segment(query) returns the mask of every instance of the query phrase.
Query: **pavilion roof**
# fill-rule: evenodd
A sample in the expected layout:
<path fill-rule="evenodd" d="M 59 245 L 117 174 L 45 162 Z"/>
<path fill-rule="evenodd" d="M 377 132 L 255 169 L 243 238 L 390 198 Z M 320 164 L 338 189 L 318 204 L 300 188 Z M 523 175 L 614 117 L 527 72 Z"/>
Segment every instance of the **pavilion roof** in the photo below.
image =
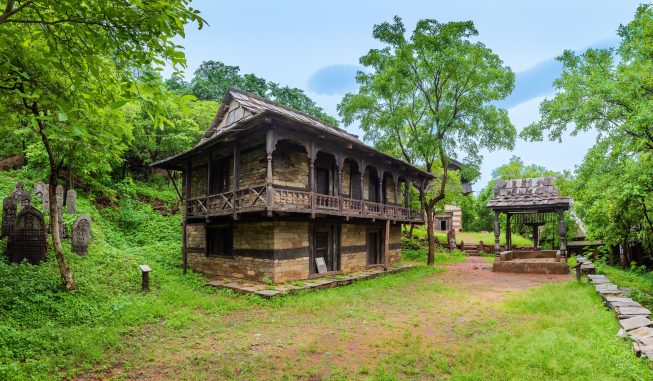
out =
<path fill-rule="evenodd" d="M 491 209 L 499 211 L 514 212 L 535 212 L 552 211 L 558 209 L 568 209 L 571 201 L 569 197 L 562 197 L 554 185 L 555 177 L 542 177 L 540 178 L 530 178 L 507 180 L 496 180 L 493 189 L 493 195 L 487 205 Z"/>

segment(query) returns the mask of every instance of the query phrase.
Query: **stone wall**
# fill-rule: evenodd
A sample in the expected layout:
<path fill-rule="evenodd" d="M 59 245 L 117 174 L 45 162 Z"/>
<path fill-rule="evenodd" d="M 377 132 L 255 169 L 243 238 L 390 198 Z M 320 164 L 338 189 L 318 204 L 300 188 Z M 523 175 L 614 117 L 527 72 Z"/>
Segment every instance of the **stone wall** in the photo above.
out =
<path fill-rule="evenodd" d="M 342 173 L 342 182 L 343 180 L 342 188 L 343 196 L 347 198 L 351 198 L 351 192 L 350 188 L 351 184 L 350 185 L 351 179 L 351 169 L 350 162 L 346 161 L 344 162 Z"/>
<path fill-rule="evenodd" d="M 191 198 L 200 197 L 206 196 L 207 184 L 207 167 L 205 163 L 204 165 L 197 167 L 192 168 L 191 173 Z"/>
<path fill-rule="evenodd" d="M 205 224 L 186 224 L 186 247 L 188 252 L 200 252 L 203 256 L 206 248 L 205 229 Z"/>
<path fill-rule="evenodd" d="M 242 189 L 259 185 L 264 185 L 266 180 L 267 162 L 265 148 L 264 146 L 257 146 L 252 148 L 242 150 L 240 156 L 239 189 Z"/>
<path fill-rule="evenodd" d="M 364 269 L 367 265 L 366 242 L 366 225 L 362 224 L 342 224 L 341 235 L 341 270 L 344 272 L 349 272 L 358 271 Z"/>
<path fill-rule="evenodd" d="M 273 170 L 273 184 L 286 187 L 308 189 L 308 158 L 307 154 L 302 147 L 289 144 L 284 144 L 281 141 L 278 145 L 274 153 L 272 162 Z"/>
<path fill-rule="evenodd" d="M 309 223 L 306 221 L 275 221 L 274 226 L 274 257 L 275 269 L 274 282 L 279 283 L 309 278 Z"/>
<path fill-rule="evenodd" d="M 387 202 L 387 204 L 395 205 L 395 189 L 394 180 L 392 176 L 388 175 L 385 179 L 385 187 Z M 397 198 L 397 203 L 399 203 L 401 199 Z"/>
<path fill-rule="evenodd" d="M 401 224 L 390 224 L 389 245 L 389 253 L 387 253 L 387 266 L 389 267 L 394 265 L 398 263 L 401 259 Z"/>

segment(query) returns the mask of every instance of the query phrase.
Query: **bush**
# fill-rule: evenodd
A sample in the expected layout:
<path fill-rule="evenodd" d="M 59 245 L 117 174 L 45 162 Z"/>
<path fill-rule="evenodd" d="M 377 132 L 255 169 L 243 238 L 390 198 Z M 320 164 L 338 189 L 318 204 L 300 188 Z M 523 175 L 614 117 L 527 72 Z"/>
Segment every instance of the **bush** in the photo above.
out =
<path fill-rule="evenodd" d="M 411 238 L 406 237 L 402 237 L 401 241 L 402 243 L 402 247 L 407 250 L 419 250 L 420 248 L 420 244 L 418 240 Z"/>

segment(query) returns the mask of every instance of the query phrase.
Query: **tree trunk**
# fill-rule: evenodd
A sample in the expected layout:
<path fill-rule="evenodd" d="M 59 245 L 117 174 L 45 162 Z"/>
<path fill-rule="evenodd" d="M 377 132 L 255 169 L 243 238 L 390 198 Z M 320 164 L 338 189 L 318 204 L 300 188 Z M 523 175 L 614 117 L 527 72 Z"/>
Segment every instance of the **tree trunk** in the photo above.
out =
<path fill-rule="evenodd" d="M 76 285 L 72 276 L 72 272 L 68 266 L 64 256 L 59 233 L 58 208 L 55 191 L 57 184 L 56 172 L 51 171 L 49 178 L 49 184 L 50 190 L 49 194 L 50 206 L 50 229 L 53 246 L 60 271 L 62 281 L 66 290 L 68 291 L 76 289 Z"/>
<path fill-rule="evenodd" d="M 413 234 L 414 224 L 412 223 L 410 223 L 409 233 L 409 237 L 412 239 L 413 238 Z"/>
<path fill-rule="evenodd" d="M 39 133 L 47 153 L 50 166 L 50 171 L 48 183 L 49 187 L 50 213 L 50 231 L 56 258 L 58 263 L 64 288 L 68 291 L 76 289 L 76 285 L 73 278 L 72 272 L 68 266 L 62 249 L 61 240 L 59 233 L 58 207 L 56 199 L 57 173 L 57 167 L 55 158 L 48 138 L 44 131 L 43 123 L 39 120 Z M 39 114 L 35 112 L 36 116 Z"/>
<path fill-rule="evenodd" d="M 433 207 L 429 203 L 425 204 L 425 208 L 427 220 L 427 226 L 428 248 L 428 254 L 427 265 L 432 266 L 434 265 L 435 243 L 434 228 Z"/>

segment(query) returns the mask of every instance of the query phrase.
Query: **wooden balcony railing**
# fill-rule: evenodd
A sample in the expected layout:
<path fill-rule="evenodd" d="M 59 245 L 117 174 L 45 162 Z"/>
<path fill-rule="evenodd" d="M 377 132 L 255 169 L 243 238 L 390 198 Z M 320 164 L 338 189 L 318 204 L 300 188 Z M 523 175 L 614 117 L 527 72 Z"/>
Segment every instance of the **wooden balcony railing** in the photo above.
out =
<path fill-rule="evenodd" d="M 423 215 L 421 211 L 398 206 L 320 194 L 312 192 L 271 187 L 271 205 L 267 204 L 267 186 L 259 185 L 213 195 L 189 199 L 186 203 L 186 216 L 190 218 L 218 216 L 257 210 L 264 210 L 298 212 L 313 212 L 345 216 L 392 219 L 403 222 L 423 222 Z"/>

